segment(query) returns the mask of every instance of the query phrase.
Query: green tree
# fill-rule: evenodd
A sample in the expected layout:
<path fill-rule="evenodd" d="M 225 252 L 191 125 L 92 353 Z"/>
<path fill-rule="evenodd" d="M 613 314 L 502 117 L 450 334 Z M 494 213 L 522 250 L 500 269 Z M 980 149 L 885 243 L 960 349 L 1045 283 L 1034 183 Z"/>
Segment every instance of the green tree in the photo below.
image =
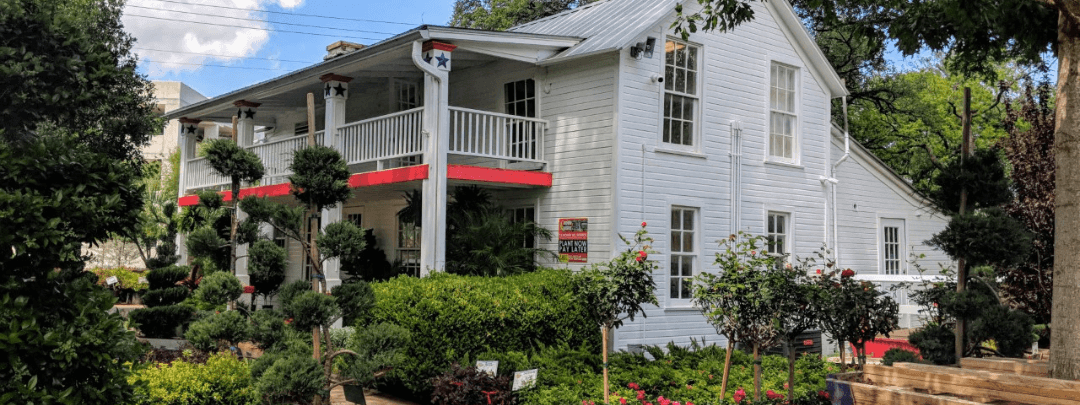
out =
<path fill-rule="evenodd" d="M 899 306 L 885 291 L 880 291 L 873 282 L 854 279 L 855 273 L 852 269 L 834 269 L 830 271 L 824 271 L 815 280 L 821 293 L 815 306 L 818 310 L 818 326 L 825 331 L 842 345 L 850 343 L 854 348 L 860 366 L 865 365 L 866 359 L 865 344 L 881 335 L 888 337 L 891 332 L 899 328 L 898 323 Z M 843 364 L 843 354 L 845 350 L 841 349 L 841 359 Z"/>
<path fill-rule="evenodd" d="M 234 141 L 226 139 L 218 139 L 209 142 L 204 149 L 207 160 L 214 171 L 230 179 L 232 202 L 230 216 L 231 224 L 229 240 L 230 255 L 229 270 L 235 275 L 237 238 L 239 218 L 238 212 L 240 187 L 242 182 L 250 182 L 260 179 L 265 171 L 263 166 L 257 155 L 252 152 L 237 145 Z"/>
<path fill-rule="evenodd" d="M 288 255 L 286 250 L 269 240 L 260 240 L 251 245 L 248 252 L 249 257 L 248 266 L 249 283 L 254 289 L 251 305 L 253 311 L 255 307 L 255 295 L 263 295 L 264 303 L 277 292 L 286 277 L 287 259 Z"/>
<path fill-rule="evenodd" d="M 653 253 L 650 246 L 653 240 L 648 235 L 644 221 L 641 228 L 635 233 L 633 242 L 619 235 L 628 248 L 610 261 L 594 264 L 575 274 L 575 292 L 586 304 L 592 319 L 601 328 L 602 336 L 604 399 L 608 403 L 608 339 L 610 330 L 621 326 L 627 318 L 633 320 L 637 315 L 646 316 L 643 309 L 644 304 L 658 305 L 652 273 L 659 267 L 656 262 L 648 259 L 648 254 Z"/>
<path fill-rule="evenodd" d="M 454 12 L 449 23 L 451 26 L 502 31 L 514 26 L 532 21 L 583 5 L 590 3 L 597 0 L 456 0 L 454 6 Z"/>
<path fill-rule="evenodd" d="M 949 0 L 929 2 L 910 2 L 895 0 L 810 0 L 806 4 L 826 10 L 825 18 L 836 18 L 828 14 L 844 4 L 895 9 L 895 17 L 881 21 L 880 25 L 902 53 L 912 55 L 925 49 L 947 52 L 946 65 L 959 71 L 993 76 L 993 64 L 1012 60 L 1032 64 L 1040 63 L 1044 54 L 1051 51 L 1058 59 L 1055 135 L 1056 183 L 1055 214 L 1055 250 L 1063 251 L 1080 249 L 1080 147 L 1075 146 L 1080 142 L 1080 47 L 1080 0 Z M 1051 367 L 1054 378 L 1080 379 L 1080 351 L 1063 349 L 1080 338 L 1080 300 L 1070 299 L 1080 294 L 1080 255 L 1055 255 L 1052 349 Z M 701 13 L 683 14 L 680 4 L 676 31 L 686 35 L 698 29 L 729 29 L 752 18 L 751 0 L 697 0 L 705 7 Z"/>

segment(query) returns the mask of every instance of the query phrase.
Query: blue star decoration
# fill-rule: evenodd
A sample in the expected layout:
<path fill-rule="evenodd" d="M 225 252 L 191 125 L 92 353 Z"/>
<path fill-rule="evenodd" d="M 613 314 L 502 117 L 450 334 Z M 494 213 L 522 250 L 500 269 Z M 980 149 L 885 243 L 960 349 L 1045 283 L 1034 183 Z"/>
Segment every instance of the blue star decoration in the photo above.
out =
<path fill-rule="evenodd" d="M 448 67 L 447 64 L 450 60 L 450 58 L 447 58 L 444 53 L 440 53 L 440 56 L 434 59 L 438 60 L 438 63 L 437 67 Z"/>
<path fill-rule="evenodd" d="M 333 87 L 336 96 L 344 96 L 347 89 L 339 83 L 337 86 Z"/>
<path fill-rule="evenodd" d="M 430 64 L 432 59 L 432 57 L 430 54 L 426 54 L 423 59 L 425 62 Z"/>

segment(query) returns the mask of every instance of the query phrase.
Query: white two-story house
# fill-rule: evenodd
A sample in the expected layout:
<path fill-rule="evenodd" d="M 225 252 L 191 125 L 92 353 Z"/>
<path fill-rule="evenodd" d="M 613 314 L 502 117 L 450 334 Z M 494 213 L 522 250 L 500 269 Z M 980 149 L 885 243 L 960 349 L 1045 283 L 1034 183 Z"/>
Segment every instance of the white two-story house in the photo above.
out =
<path fill-rule="evenodd" d="M 260 156 L 267 168 L 266 177 L 240 195 L 262 195 L 289 201 L 288 162 L 292 151 L 313 141 L 338 148 L 348 161 L 355 196 L 348 204 L 323 212 L 326 220 L 349 219 L 374 230 L 382 248 L 423 274 L 444 268 L 446 197 L 448 187 L 479 184 L 519 217 L 530 219 L 558 235 L 541 246 L 566 254 L 546 265 L 575 269 L 611 258 L 623 246 L 617 234 L 629 236 L 647 221 L 661 268 L 655 275 L 660 305 L 615 332 L 615 349 L 643 344 L 686 343 L 690 338 L 716 335 L 690 301 L 689 278 L 712 268 L 719 241 L 739 229 L 772 237 L 782 253 L 807 256 L 826 244 L 837 251 L 839 263 L 877 281 L 890 284 L 912 277 L 909 258 L 923 253 L 926 268 L 949 259 L 921 243 L 946 224 L 906 182 L 830 123 L 832 101 L 848 93 L 786 0 L 753 3 L 755 19 L 729 32 L 694 33 L 686 41 L 672 34 L 675 1 L 605 0 L 500 32 L 425 25 L 363 48 L 333 49 L 335 55 L 322 63 L 168 113 L 188 124 L 180 131 L 183 159 L 181 205 L 196 204 L 195 189 L 219 189 L 228 182 L 194 154 L 202 122 L 228 123 L 237 116 L 237 141 Z M 395 213 L 404 205 L 403 192 L 422 189 L 424 198 L 423 230 L 399 222 Z M 305 277 L 299 246 L 290 243 L 290 279 Z M 307 94 L 315 94 L 316 128 L 307 124 Z M 327 262 L 328 284 L 341 283 L 335 262 Z M 914 310 L 899 291 L 908 323 Z M 685 2 L 691 12 L 697 2 Z"/>

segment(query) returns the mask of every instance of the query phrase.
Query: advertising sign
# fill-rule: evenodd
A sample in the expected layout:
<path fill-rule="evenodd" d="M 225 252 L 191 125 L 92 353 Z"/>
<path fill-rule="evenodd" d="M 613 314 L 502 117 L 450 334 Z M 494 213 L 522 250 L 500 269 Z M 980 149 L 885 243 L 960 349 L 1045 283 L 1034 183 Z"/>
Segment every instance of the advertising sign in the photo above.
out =
<path fill-rule="evenodd" d="M 588 218 L 563 218 L 558 220 L 558 252 L 560 262 L 567 263 L 586 263 L 588 254 Z"/>

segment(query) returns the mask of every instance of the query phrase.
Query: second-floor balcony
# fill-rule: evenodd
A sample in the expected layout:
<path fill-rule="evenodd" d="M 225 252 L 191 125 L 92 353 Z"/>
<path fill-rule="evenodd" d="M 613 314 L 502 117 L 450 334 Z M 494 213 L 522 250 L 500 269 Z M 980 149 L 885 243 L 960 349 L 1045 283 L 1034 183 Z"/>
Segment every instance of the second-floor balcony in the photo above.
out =
<path fill-rule="evenodd" d="M 516 164 L 539 169 L 545 164 L 543 138 L 546 124 L 545 120 L 451 106 L 444 112 L 449 114 L 450 122 L 447 156 L 448 161 L 493 167 L 503 167 Z M 336 142 L 352 173 L 360 173 L 421 163 L 425 150 L 423 116 L 424 106 L 345 124 L 336 130 Z M 309 135 L 303 134 L 254 144 L 246 148 L 258 156 L 265 169 L 264 177 L 256 184 L 267 185 L 286 183 L 291 172 L 289 168 L 295 151 L 309 144 Z M 182 194 L 204 189 L 220 189 L 229 185 L 229 179 L 215 172 L 203 156 L 186 161 Z M 324 144 L 325 131 L 316 131 L 314 135 L 315 144 Z"/>

